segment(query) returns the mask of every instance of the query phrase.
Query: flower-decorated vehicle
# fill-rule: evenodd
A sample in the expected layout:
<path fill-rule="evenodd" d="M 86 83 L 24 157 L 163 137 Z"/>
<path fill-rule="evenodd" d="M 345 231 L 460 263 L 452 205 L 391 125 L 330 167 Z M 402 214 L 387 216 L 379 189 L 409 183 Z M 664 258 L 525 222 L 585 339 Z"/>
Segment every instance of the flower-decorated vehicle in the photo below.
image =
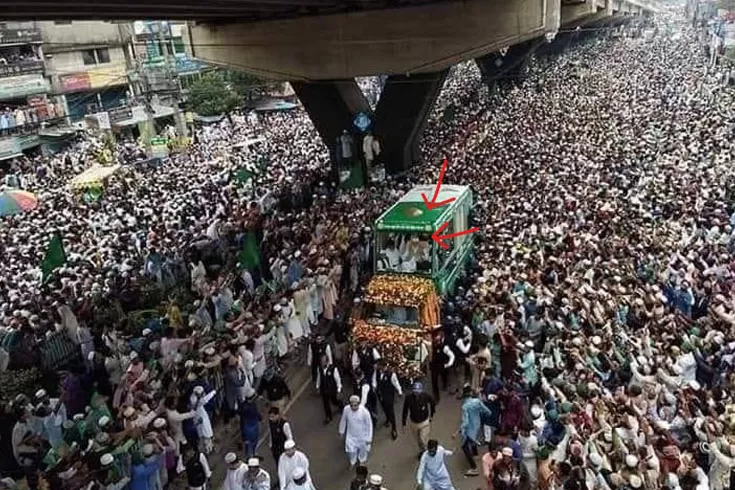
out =
<path fill-rule="evenodd" d="M 430 186 L 416 186 L 377 219 L 374 226 L 374 275 L 368 284 L 360 305 L 352 311 L 352 340 L 354 348 L 361 352 L 374 349 L 383 358 L 390 369 L 405 379 L 413 379 L 422 376 L 430 348 L 433 333 L 440 328 L 440 312 L 439 297 L 454 288 L 457 279 L 469 260 L 472 250 L 472 238 L 466 235 L 445 241 L 450 248 L 445 249 L 432 239 L 432 234 L 442 228 L 441 234 L 446 235 L 468 228 L 472 196 L 469 186 L 443 186 L 435 202 L 451 201 L 445 206 L 428 209 L 423 200 L 422 194 L 432 198 L 435 189 Z"/>

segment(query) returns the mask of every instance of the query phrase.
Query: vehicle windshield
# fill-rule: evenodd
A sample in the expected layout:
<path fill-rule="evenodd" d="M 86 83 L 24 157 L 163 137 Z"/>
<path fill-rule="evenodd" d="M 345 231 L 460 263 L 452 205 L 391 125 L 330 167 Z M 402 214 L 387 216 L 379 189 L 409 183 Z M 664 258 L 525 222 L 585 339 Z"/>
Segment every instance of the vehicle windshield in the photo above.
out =
<path fill-rule="evenodd" d="M 392 272 L 431 275 L 432 270 L 431 246 L 432 242 L 430 234 L 424 233 L 378 232 L 376 240 L 377 244 L 376 268 L 377 272 Z"/>
<path fill-rule="evenodd" d="M 365 310 L 365 319 L 374 322 L 391 324 L 400 326 L 414 324 L 418 324 L 418 312 L 417 308 L 412 307 L 367 303 Z"/>

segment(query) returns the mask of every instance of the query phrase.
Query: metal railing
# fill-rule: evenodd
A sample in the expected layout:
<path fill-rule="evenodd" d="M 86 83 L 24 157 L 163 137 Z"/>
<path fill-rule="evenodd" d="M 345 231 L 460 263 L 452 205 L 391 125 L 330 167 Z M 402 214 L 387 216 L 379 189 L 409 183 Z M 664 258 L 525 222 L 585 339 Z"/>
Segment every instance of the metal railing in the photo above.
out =
<path fill-rule="evenodd" d="M 44 62 L 41 60 L 24 60 L 22 61 L 4 63 L 0 62 L 0 78 L 6 78 L 21 75 L 37 73 L 43 73 L 44 69 Z"/>

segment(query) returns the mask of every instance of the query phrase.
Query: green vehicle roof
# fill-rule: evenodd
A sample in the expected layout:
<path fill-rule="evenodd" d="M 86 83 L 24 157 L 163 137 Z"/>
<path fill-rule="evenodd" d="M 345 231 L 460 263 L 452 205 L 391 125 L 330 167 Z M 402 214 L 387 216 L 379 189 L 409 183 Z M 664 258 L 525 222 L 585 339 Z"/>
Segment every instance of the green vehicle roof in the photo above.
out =
<path fill-rule="evenodd" d="M 433 196 L 434 186 L 416 186 L 377 219 L 376 224 L 376 230 L 395 230 L 399 231 L 434 232 L 446 221 L 453 210 L 463 197 L 470 194 L 470 188 L 466 186 L 453 186 L 447 185 L 442 187 L 441 191 L 436 201 L 439 202 L 451 198 L 456 198 L 453 202 L 447 205 L 429 210 L 426 206 L 421 196 L 423 192 L 429 197 Z"/>

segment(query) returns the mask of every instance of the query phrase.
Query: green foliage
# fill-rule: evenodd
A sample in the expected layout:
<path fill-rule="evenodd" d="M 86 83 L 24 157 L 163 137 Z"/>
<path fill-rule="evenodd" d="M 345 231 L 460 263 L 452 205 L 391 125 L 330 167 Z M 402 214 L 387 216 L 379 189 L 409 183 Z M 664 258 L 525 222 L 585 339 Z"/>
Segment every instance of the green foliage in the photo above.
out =
<path fill-rule="evenodd" d="M 235 92 L 236 92 L 246 100 L 251 100 L 259 98 L 274 90 L 279 84 L 271 80 L 261 78 L 247 73 L 228 70 L 222 72 L 225 78 Z"/>
<path fill-rule="evenodd" d="M 219 71 L 213 71 L 205 74 L 191 86 L 190 90 L 189 99 L 190 106 L 193 111 L 203 116 L 215 116 L 229 113 L 241 105 L 241 96 L 233 89 L 231 84 L 227 80 L 224 73 Z"/>

